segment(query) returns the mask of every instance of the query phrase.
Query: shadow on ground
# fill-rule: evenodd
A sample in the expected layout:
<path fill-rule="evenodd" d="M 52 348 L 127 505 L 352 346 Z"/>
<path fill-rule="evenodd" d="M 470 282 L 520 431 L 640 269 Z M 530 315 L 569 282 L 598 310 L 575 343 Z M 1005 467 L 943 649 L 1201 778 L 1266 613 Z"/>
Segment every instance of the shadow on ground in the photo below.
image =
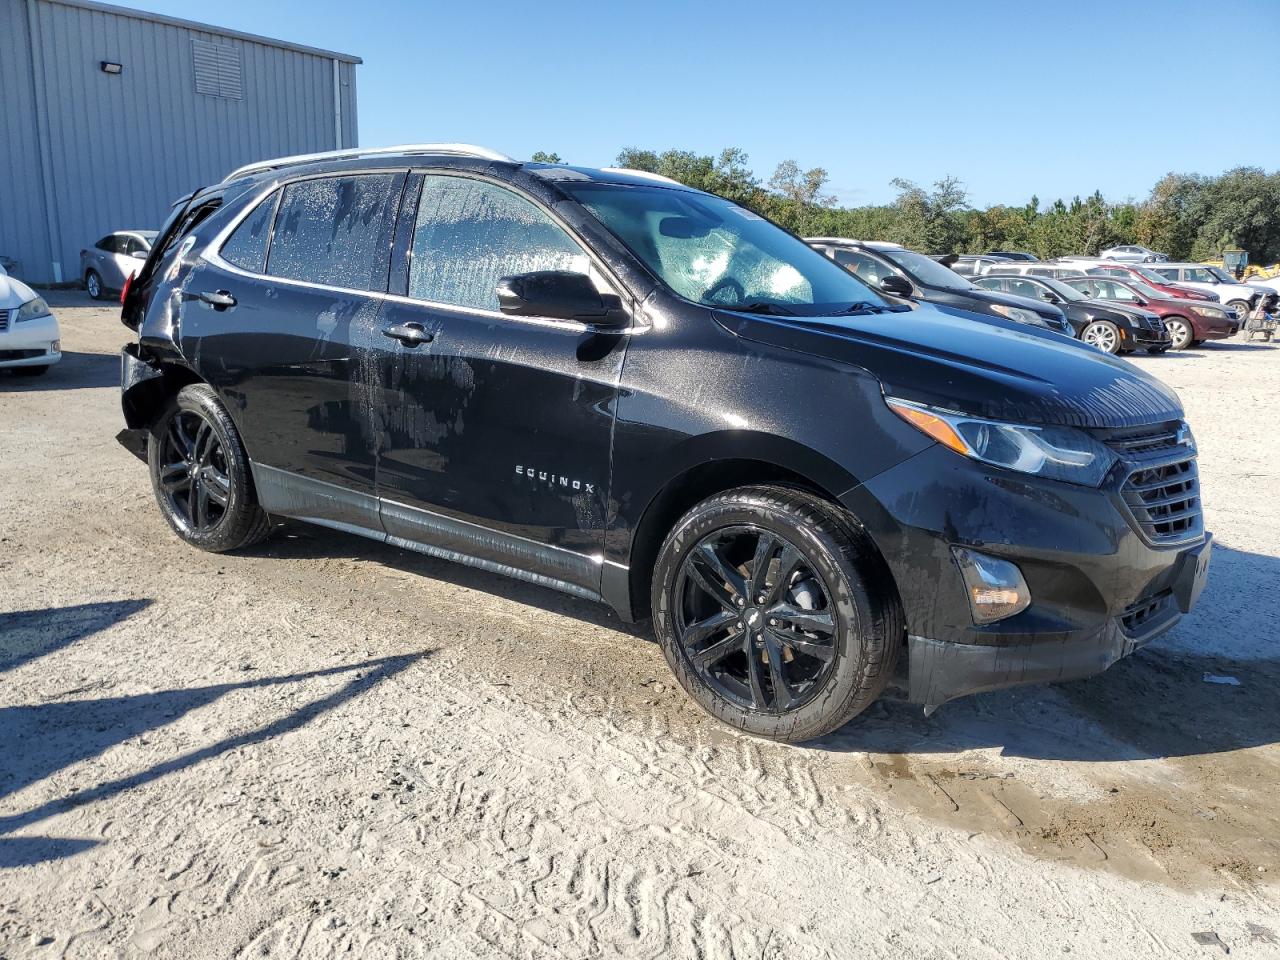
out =
<path fill-rule="evenodd" d="M 63 648 L 85 637 L 109 627 L 148 607 L 152 602 L 149 598 L 92 603 L 58 608 L 0 613 L 0 674 L 39 657 Z"/>
<path fill-rule="evenodd" d="M 577 598 L 550 588 L 389 545 L 367 538 L 297 521 L 287 520 L 273 530 L 272 537 L 244 554 L 284 560 L 339 558 L 374 563 L 430 579 L 489 594 L 647 640 L 653 639 L 648 623 L 626 624 L 606 605 Z"/>
<path fill-rule="evenodd" d="M 19 375 L 12 370 L 0 370 L 0 393 L 38 392 L 108 387 L 120 387 L 120 360 L 118 355 L 64 351 L 60 362 L 51 366 L 46 373 L 38 376 Z"/>
<path fill-rule="evenodd" d="M 1280 743 L 1280 559 L 1216 546 L 1209 584 L 1196 609 L 1172 633 L 1095 677 L 1058 685 L 1025 687 L 962 698 L 944 705 L 927 719 L 919 706 L 888 700 L 812 746 L 833 751 L 893 753 L 948 753 L 997 747 L 1006 755 L 1038 759 L 1102 762 L 1215 754 Z M 1205 677 L 1237 679 L 1238 685 L 1208 681 Z"/>
<path fill-rule="evenodd" d="M 337 690 L 263 726 L 223 738 L 140 771 L 81 790 L 76 789 L 22 813 L 0 816 L 0 835 L 50 818 L 72 807 L 104 800 L 240 747 L 260 743 L 301 728 L 319 716 L 337 708 L 428 655 L 424 652 L 287 675 L 129 696 L 17 706 L 0 709 L 0 799 L 144 733 L 164 727 L 176 719 L 233 692 L 294 684 L 317 678 L 350 674 L 350 679 Z M 52 838 L 0 838 L 0 868 L 72 854 L 97 841 L 59 840 Z"/>

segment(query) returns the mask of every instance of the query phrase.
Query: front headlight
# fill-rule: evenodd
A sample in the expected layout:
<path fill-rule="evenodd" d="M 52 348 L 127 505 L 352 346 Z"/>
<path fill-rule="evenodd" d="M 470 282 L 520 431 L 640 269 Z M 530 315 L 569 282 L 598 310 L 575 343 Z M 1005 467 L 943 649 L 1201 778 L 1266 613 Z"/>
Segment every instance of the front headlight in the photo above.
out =
<path fill-rule="evenodd" d="M 886 404 L 901 418 L 935 440 L 958 453 L 995 466 L 1086 486 L 1099 486 L 1117 458 L 1107 447 L 1081 431 L 1067 427 L 1026 425 L 988 420 L 886 396 Z"/>
<path fill-rule="evenodd" d="M 1227 316 L 1227 312 L 1221 308 L 1210 306 L 1192 305 L 1191 309 L 1199 315 L 1209 318 L 1218 319 L 1225 319 Z"/>
<path fill-rule="evenodd" d="M 50 315 L 50 311 L 46 302 L 39 296 L 19 306 L 14 322 L 22 322 Z"/>
<path fill-rule="evenodd" d="M 997 303 L 989 304 L 993 311 L 1013 321 L 1028 324 L 1040 326 L 1048 326 L 1038 313 L 1029 310 Z"/>

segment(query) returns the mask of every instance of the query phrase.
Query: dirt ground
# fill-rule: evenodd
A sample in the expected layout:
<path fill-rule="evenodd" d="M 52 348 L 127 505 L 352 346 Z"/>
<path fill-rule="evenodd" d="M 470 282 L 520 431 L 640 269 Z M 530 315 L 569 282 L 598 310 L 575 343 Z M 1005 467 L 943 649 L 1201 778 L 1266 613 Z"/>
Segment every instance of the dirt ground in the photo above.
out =
<path fill-rule="evenodd" d="M 321 528 L 285 523 L 266 544 L 244 555 L 210 556 L 184 546 L 160 519 L 142 465 L 118 446 L 118 347 L 129 338 L 114 310 L 65 293 L 54 298 L 63 328 L 65 362 L 38 381 L 0 375 L 0 957 L 429 957 L 970 958 L 1280 956 L 1280 347 L 1235 342 L 1135 361 L 1179 390 L 1200 443 L 1207 517 L 1218 544 L 1202 605 L 1168 636 L 1094 680 L 979 696 L 947 705 L 928 719 L 904 703 L 883 702 L 831 738 L 796 748 L 740 737 L 703 716 L 675 685 L 645 629 L 622 626 L 603 607 Z"/>

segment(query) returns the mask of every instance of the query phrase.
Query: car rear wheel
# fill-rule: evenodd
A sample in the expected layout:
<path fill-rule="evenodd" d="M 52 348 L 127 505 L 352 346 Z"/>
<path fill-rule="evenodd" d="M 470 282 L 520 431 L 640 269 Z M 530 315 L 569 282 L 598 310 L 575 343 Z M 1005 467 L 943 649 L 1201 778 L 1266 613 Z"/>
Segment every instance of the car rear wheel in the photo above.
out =
<path fill-rule="evenodd" d="M 203 383 L 184 386 L 151 428 L 148 446 L 148 459 L 155 497 L 169 525 L 189 544 L 211 552 L 224 552 L 243 548 L 263 540 L 269 531 L 269 516 L 257 505 L 247 455 L 234 425 L 211 387 Z"/>
<path fill-rule="evenodd" d="M 1165 327 L 1172 340 L 1172 348 L 1176 350 L 1187 349 L 1193 342 L 1193 328 L 1187 319 L 1177 316 L 1165 317 Z"/>
<path fill-rule="evenodd" d="M 890 677 L 903 639 L 902 613 L 889 575 L 873 545 L 847 514 L 816 496 L 799 490 L 762 486 L 733 490 L 703 501 L 681 518 L 663 544 L 655 567 L 651 600 L 655 629 L 666 658 L 680 684 L 709 714 L 745 732 L 790 743 L 807 740 L 837 729 L 876 700 Z"/>
<path fill-rule="evenodd" d="M 88 270 L 85 275 L 85 284 L 86 290 L 91 298 L 95 300 L 100 300 L 105 298 L 105 290 L 100 276 L 95 270 Z"/>
<path fill-rule="evenodd" d="M 1118 328 L 1112 323 L 1108 321 L 1093 321 L 1085 327 L 1081 334 L 1081 341 L 1111 354 L 1119 354 L 1121 347 L 1121 341 Z"/>

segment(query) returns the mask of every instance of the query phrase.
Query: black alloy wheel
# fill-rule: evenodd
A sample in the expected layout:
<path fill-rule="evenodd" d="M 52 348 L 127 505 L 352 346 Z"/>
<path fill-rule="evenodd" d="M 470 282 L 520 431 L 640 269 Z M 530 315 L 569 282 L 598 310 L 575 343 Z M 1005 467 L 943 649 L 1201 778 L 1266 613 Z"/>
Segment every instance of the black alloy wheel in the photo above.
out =
<path fill-rule="evenodd" d="M 834 662 L 836 622 L 829 592 L 798 548 L 780 536 L 756 526 L 744 525 L 720 529 L 702 539 L 686 556 L 675 585 L 679 602 L 674 625 L 682 645 L 701 680 L 727 700 L 758 711 L 782 713 L 807 703 L 822 687 Z"/>
<path fill-rule="evenodd" d="M 651 585 L 651 607 L 655 633 L 677 681 L 702 708 L 721 721 L 744 732 L 786 742 L 803 742 L 838 728 L 869 706 L 885 688 L 905 639 L 901 608 L 890 572 L 865 530 L 846 509 L 807 490 L 762 484 L 728 490 L 701 501 L 675 523 L 658 552 Z"/>
<path fill-rule="evenodd" d="M 148 442 L 148 462 L 155 496 L 162 513 L 172 528 L 187 543 L 211 552 L 228 552 L 263 541 L 270 531 L 270 518 L 259 505 L 253 483 L 249 459 L 235 425 L 213 389 L 208 384 L 198 383 L 182 387 L 150 428 Z"/>
<path fill-rule="evenodd" d="M 231 486 L 224 450 L 212 424 L 198 411 L 179 410 L 170 420 L 160 448 L 159 483 L 174 515 L 183 517 L 195 534 L 211 532 L 225 517 L 230 498 Z"/>

